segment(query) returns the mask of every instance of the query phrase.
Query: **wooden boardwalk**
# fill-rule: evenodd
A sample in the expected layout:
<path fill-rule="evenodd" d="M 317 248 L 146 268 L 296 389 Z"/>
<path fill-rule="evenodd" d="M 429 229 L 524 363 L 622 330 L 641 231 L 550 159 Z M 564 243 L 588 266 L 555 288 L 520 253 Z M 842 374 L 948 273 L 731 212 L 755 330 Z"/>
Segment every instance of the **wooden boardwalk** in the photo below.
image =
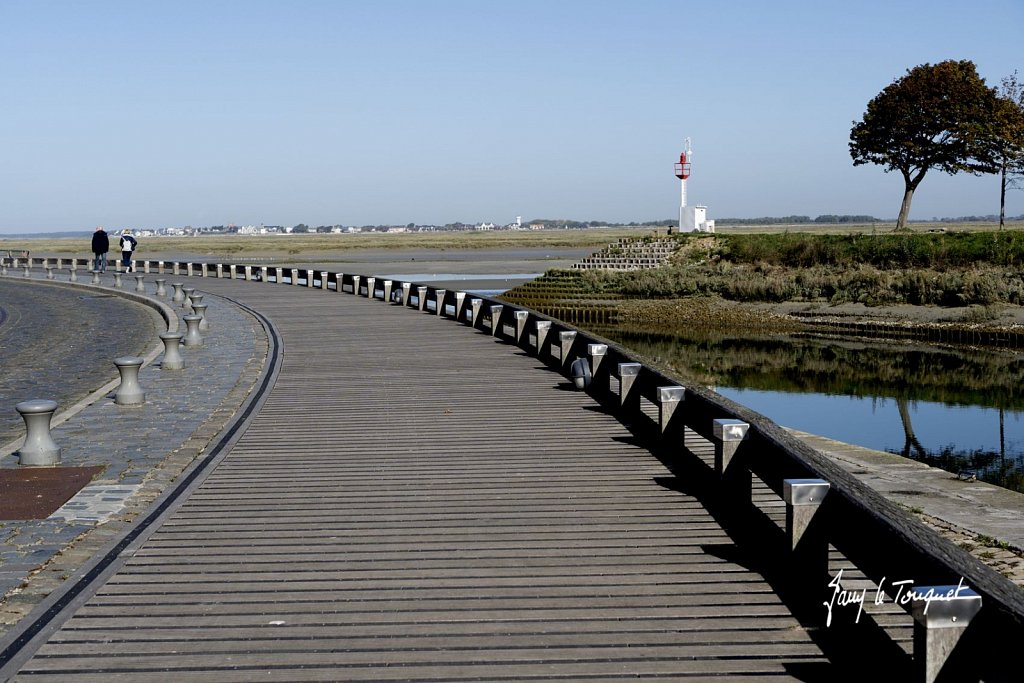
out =
<path fill-rule="evenodd" d="M 686 678 L 836 680 L 833 666 L 760 574 L 733 561 L 732 542 L 699 501 L 673 484 L 674 475 L 598 405 L 524 352 L 442 318 L 334 292 L 227 280 L 204 280 L 201 290 L 232 296 L 264 313 L 282 333 L 284 364 L 261 410 L 217 468 L 127 562 L 28 660 L 14 681 L 601 681 Z"/>

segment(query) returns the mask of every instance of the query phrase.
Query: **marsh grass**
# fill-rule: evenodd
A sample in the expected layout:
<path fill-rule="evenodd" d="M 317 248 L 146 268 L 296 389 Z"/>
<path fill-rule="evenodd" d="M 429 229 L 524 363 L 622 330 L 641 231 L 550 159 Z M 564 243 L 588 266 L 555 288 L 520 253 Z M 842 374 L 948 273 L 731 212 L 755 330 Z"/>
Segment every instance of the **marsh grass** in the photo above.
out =
<path fill-rule="evenodd" d="M 214 235 L 195 237 L 145 237 L 140 240 L 140 253 L 145 258 L 157 258 L 162 254 L 194 253 L 215 256 L 282 256 L 322 258 L 327 255 L 367 249 L 460 250 L 532 248 L 600 248 L 622 237 L 633 237 L 654 233 L 649 229 L 616 229 L 469 232 L 330 234 L 265 235 L 256 236 Z M 29 249 L 32 253 L 61 255 L 89 253 L 89 236 L 73 238 L 47 239 L 0 238 L 0 251 Z"/>

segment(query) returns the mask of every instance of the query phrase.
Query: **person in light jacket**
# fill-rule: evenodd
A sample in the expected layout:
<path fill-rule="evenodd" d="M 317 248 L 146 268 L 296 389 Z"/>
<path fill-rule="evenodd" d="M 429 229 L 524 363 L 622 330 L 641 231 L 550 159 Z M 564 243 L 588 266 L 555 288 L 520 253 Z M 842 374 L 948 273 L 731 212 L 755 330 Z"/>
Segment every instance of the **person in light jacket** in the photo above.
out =
<path fill-rule="evenodd" d="M 120 247 L 122 254 L 122 264 L 127 272 L 132 272 L 132 259 L 133 253 L 137 247 L 138 243 L 136 239 L 131 234 L 130 230 L 126 229 L 122 232 L 120 240 Z"/>

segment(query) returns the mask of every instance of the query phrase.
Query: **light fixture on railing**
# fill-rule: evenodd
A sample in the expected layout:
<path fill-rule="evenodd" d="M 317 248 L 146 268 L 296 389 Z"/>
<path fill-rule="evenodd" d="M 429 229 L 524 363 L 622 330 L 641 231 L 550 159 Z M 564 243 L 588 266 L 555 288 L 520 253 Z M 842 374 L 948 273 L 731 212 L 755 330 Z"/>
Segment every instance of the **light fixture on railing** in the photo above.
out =
<path fill-rule="evenodd" d="M 592 380 L 592 373 L 591 373 L 588 360 L 584 358 L 578 358 L 571 363 L 570 370 L 571 375 L 576 388 L 582 390 L 588 388 Z"/>

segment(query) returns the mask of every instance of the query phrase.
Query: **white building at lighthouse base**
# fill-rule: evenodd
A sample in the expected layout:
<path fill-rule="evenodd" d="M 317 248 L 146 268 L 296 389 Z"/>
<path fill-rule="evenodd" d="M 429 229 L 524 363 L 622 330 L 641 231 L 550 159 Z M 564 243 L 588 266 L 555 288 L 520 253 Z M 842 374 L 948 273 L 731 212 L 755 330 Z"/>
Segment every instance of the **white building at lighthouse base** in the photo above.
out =
<path fill-rule="evenodd" d="M 706 206 L 695 205 L 682 207 L 682 211 L 681 232 L 700 232 L 715 233 L 715 224 L 714 220 L 708 220 L 706 216 L 707 210 Z"/>

